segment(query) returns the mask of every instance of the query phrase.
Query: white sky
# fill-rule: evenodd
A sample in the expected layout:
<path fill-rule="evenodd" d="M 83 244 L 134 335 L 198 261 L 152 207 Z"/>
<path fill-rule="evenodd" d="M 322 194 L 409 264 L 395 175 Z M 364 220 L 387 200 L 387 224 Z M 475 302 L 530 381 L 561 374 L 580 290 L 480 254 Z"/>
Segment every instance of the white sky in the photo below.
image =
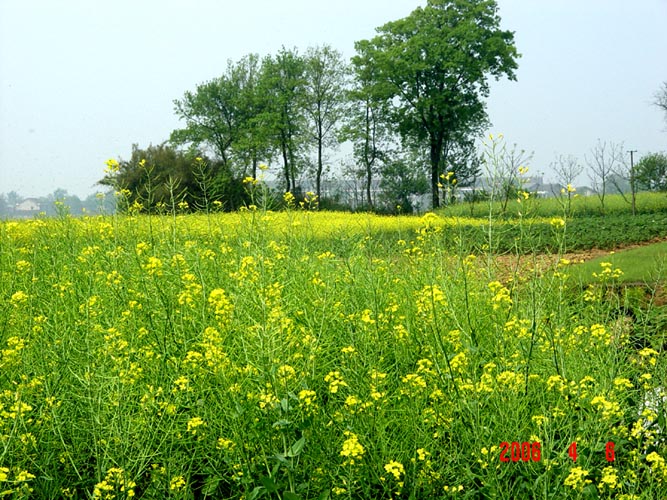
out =
<path fill-rule="evenodd" d="M 392 0 L 247 0 L 241 1 L 207 0 L 0 0 L 0 193 L 15 190 L 25 196 L 45 195 L 60 187 L 82 197 L 100 189 L 95 184 L 102 176 L 106 158 L 129 158 L 133 142 L 143 147 L 163 142 L 180 125 L 173 112 L 173 101 L 200 83 L 223 74 L 228 59 L 237 60 L 247 53 L 274 54 L 282 45 L 301 49 L 327 43 L 351 57 L 354 41 L 374 36 L 374 27 L 405 16 L 424 1 Z M 531 172 L 549 174 L 549 164 L 556 154 L 573 154 L 583 160 L 598 138 L 621 143 L 642 153 L 667 150 L 667 124 L 659 109 L 652 105 L 653 96 L 667 78 L 667 0 L 498 0 L 503 28 L 513 30 L 520 54 L 517 82 L 502 81 L 493 85 L 488 107 L 493 133 L 502 132 L 508 142 L 535 153 Z"/>

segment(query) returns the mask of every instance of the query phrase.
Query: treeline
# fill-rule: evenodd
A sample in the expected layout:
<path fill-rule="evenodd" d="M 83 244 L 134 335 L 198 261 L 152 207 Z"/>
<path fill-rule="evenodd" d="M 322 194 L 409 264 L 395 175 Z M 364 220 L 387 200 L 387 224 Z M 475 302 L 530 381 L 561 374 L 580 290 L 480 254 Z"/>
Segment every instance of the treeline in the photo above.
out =
<path fill-rule="evenodd" d="M 322 182 L 333 154 L 343 141 L 351 144 L 353 160 L 343 174 L 362 180 L 366 208 L 376 208 L 378 204 L 409 206 L 410 194 L 430 193 L 432 207 L 440 206 L 446 183 L 462 186 L 473 181 L 479 173 L 479 160 L 473 142 L 488 125 L 484 99 L 489 95 L 488 78 L 515 78 L 517 54 L 513 32 L 501 30 L 497 4 L 487 0 L 430 0 L 406 17 L 381 26 L 373 39 L 355 42 L 356 55 L 348 63 L 337 50 L 327 45 L 309 48 L 304 52 L 286 48 L 264 58 L 254 53 L 229 63 L 222 76 L 203 83 L 174 102 L 175 112 L 184 124 L 164 144 L 143 150 L 135 145 L 131 158 L 111 165 L 101 182 L 126 195 L 127 205 L 141 210 L 180 202 L 194 208 L 216 201 L 231 211 L 249 200 L 242 180 L 259 177 L 261 164 L 269 164 L 283 191 L 298 196 L 305 181 L 319 198 L 322 194 Z"/>
<path fill-rule="evenodd" d="M 7 193 L 0 193 L 0 218 L 32 218 L 40 214 L 48 216 L 54 216 L 65 213 L 75 216 L 104 214 L 113 213 L 117 204 L 113 197 L 103 193 L 91 194 L 82 199 L 74 194 L 70 194 L 64 189 L 59 188 L 46 196 L 26 197 L 15 191 L 11 191 Z"/>

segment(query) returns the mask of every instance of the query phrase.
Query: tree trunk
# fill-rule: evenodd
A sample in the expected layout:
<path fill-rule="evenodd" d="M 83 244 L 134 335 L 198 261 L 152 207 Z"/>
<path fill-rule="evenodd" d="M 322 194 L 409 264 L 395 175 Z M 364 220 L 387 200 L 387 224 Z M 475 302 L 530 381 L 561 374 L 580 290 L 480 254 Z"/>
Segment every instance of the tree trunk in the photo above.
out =
<path fill-rule="evenodd" d="M 323 168 L 323 143 L 322 145 L 323 140 L 321 134 L 318 138 L 318 162 L 316 176 L 316 194 L 319 200 L 321 196 L 321 180 Z"/>
<path fill-rule="evenodd" d="M 372 168 L 374 160 L 374 153 L 372 157 L 370 152 L 371 144 L 371 109 L 367 102 L 366 109 L 366 117 L 365 122 L 366 128 L 364 148 L 364 161 L 366 169 L 366 187 L 367 203 L 372 210 L 373 205 L 371 197 L 372 172 Z"/>
<path fill-rule="evenodd" d="M 285 187 L 286 192 L 291 192 L 290 180 L 290 176 L 288 156 L 286 145 L 283 142 L 282 149 L 282 153 L 284 165 L 284 170 L 286 185 L 286 189 Z"/>
<path fill-rule="evenodd" d="M 439 183 L 439 169 L 441 157 L 441 142 L 432 136 L 431 139 L 430 155 L 431 169 L 431 178 L 432 200 L 432 209 L 440 208 Z"/>
<path fill-rule="evenodd" d="M 366 166 L 367 170 L 366 189 L 367 201 L 368 207 L 372 209 L 373 205 L 371 197 L 372 173 L 372 164 L 368 161 Z"/>

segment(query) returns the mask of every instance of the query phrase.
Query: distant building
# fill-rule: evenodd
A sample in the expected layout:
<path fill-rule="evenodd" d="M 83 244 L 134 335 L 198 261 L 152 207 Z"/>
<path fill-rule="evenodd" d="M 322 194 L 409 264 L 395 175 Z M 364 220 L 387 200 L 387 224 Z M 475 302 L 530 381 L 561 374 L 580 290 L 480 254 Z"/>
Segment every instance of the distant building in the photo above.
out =
<path fill-rule="evenodd" d="M 22 201 L 16 204 L 15 211 L 17 215 L 26 215 L 35 214 L 39 212 L 41 208 L 38 200 L 34 198 L 27 198 Z"/>
<path fill-rule="evenodd" d="M 590 187 L 586 186 L 581 186 L 583 187 L 577 187 L 575 192 L 581 196 L 589 196 L 596 195 L 597 191 L 594 189 Z"/>
<path fill-rule="evenodd" d="M 525 179 L 525 183 L 522 185 L 522 189 L 537 196 L 538 197 L 545 198 L 558 196 L 565 187 L 558 183 L 546 183 L 540 175 L 535 177 L 529 177 Z"/>

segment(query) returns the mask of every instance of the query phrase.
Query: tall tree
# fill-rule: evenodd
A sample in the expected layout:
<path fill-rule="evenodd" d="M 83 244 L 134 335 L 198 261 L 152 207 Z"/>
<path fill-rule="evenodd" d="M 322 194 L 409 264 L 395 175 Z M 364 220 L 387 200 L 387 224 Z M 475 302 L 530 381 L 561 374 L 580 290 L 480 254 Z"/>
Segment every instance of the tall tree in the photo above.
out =
<path fill-rule="evenodd" d="M 655 191 L 667 191 L 667 154 L 663 153 L 652 153 L 642 157 L 635 167 L 636 169 L 635 175 L 640 188 Z"/>
<path fill-rule="evenodd" d="M 556 180 L 565 190 L 569 196 L 573 191 L 576 178 L 583 173 L 584 169 L 576 156 L 572 155 L 561 155 L 563 154 L 557 156 L 550 166 L 556 175 Z M 556 195 L 560 193 L 552 193 Z"/>
<path fill-rule="evenodd" d="M 241 88 L 238 79 L 234 77 L 235 67 L 233 61 L 228 61 L 226 73 L 222 76 L 205 83 L 198 85 L 195 92 L 186 92 L 181 100 L 174 100 L 175 111 L 178 117 L 186 122 L 185 128 L 173 131 L 171 135 L 171 142 L 178 145 L 189 144 L 199 148 L 204 146 L 211 148 L 228 175 L 232 176 L 232 165 L 230 160 L 232 144 L 239 140 L 244 117 L 240 111 Z"/>
<path fill-rule="evenodd" d="M 391 90 L 381 82 L 376 68 L 369 55 L 370 44 L 367 40 L 355 43 L 357 54 L 352 60 L 354 75 L 353 87 L 348 94 L 349 108 L 346 123 L 342 130 L 342 139 L 352 141 L 354 158 L 362 168 L 361 175 L 364 179 L 366 198 L 366 202 L 372 209 L 374 202 L 372 195 L 372 185 L 373 177 L 378 171 L 382 163 L 386 161 L 392 139 L 389 114 Z"/>
<path fill-rule="evenodd" d="M 305 88 L 305 62 L 296 49 L 288 50 L 283 47 L 275 57 L 270 56 L 265 58 L 262 65 L 262 90 L 268 99 L 268 107 L 264 114 L 273 137 L 274 144 L 282 158 L 286 192 L 294 192 L 296 188 L 296 177 L 300 170 L 302 163 L 301 159 L 305 122 L 303 103 Z"/>
<path fill-rule="evenodd" d="M 612 176 L 624 160 L 623 155 L 623 144 L 597 140 L 596 146 L 591 149 L 591 156 L 585 158 L 589 168 L 589 177 L 600 201 L 601 205 L 601 210 L 604 214 L 605 208 L 605 198 L 612 180 Z"/>
<path fill-rule="evenodd" d="M 238 88 L 238 97 L 236 104 L 240 122 L 238 134 L 231 146 L 233 159 L 243 166 L 243 177 L 247 175 L 248 167 L 253 178 L 257 178 L 257 172 L 260 161 L 268 160 L 271 154 L 270 133 L 267 111 L 269 104 L 266 94 L 261 89 L 261 60 L 258 54 L 250 54 L 244 57 L 231 68 L 230 75 L 232 81 Z"/>
<path fill-rule="evenodd" d="M 495 0 L 428 0 L 426 6 L 418 8 L 405 18 L 386 24 L 378 29 L 379 34 L 370 41 L 369 55 L 378 69 L 380 78 L 390 86 L 395 107 L 395 121 L 403 138 L 419 143 L 429 151 L 430 178 L 433 208 L 440 206 L 439 187 L 439 176 L 446 168 L 448 155 L 458 141 L 476 134 L 485 126 L 487 118 L 483 98 L 489 95 L 488 77 L 499 79 L 503 74 L 514 81 L 518 55 L 512 32 L 499 29 L 500 19 Z"/>
<path fill-rule="evenodd" d="M 304 108 L 308 123 L 308 129 L 309 137 L 316 149 L 317 158 L 315 175 L 316 193 L 319 198 L 321 194 L 321 180 L 323 172 L 324 148 L 335 145 L 337 137 L 336 132 L 344 115 L 345 103 L 346 81 L 348 71 L 341 54 L 327 45 L 320 47 L 311 48 L 306 51 L 304 73 L 305 82 L 304 95 Z"/>
<path fill-rule="evenodd" d="M 13 212 L 15 209 L 17 204 L 20 203 L 23 198 L 22 197 L 19 193 L 13 190 L 6 194 L 6 198 L 9 212 Z"/>

